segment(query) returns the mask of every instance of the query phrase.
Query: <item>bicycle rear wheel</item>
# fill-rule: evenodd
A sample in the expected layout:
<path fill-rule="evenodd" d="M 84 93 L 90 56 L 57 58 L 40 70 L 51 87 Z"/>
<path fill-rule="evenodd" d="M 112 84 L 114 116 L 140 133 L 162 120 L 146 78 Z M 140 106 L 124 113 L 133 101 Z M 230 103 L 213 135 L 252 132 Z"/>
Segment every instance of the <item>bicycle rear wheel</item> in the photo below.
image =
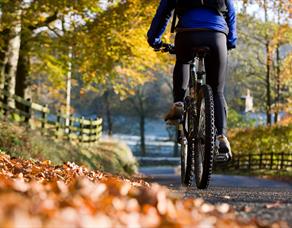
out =
<path fill-rule="evenodd" d="M 196 149 L 195 154 L 195 174 L 196 184 L 197 188 L 201 189 L 205 189 L 208 187 L 210 178 L 212 173 L 213 162 L 213 158 L 215 149 L 215 128 L 214 105 L 213 96 L 211 87 L 208 85 L 203 85 L 200 90 L 199 93 L 197 107 L 197 121 L 198 125 L 196 134 L 197 134 L 195 145 Z"/>

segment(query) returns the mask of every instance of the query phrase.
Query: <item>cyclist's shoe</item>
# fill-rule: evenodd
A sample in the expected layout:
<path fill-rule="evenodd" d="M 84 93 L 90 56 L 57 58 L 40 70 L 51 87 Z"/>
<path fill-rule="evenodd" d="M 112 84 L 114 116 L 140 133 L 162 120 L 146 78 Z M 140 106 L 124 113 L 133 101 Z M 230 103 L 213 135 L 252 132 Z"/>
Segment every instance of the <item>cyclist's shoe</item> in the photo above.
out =
<path fill-rule="evenodd" d="M 165 116 L 164 120 L 169 124 L 176 124 L 180 122 L 183 118 L 184 109 L 184 105 L 183 102 L 175 102 L 169 111 Z"/>
<path fill-rule="evenodd" d="M 232 158 L 232 154 L 230 144 L 227 138 L 223 135 L 218 135 L 220 136 L 217 136 L 216 140 L 218 151 L 218 152 L 215 158 L 216 161 L 219 162 L 225 163 L 230 161 Z"/>

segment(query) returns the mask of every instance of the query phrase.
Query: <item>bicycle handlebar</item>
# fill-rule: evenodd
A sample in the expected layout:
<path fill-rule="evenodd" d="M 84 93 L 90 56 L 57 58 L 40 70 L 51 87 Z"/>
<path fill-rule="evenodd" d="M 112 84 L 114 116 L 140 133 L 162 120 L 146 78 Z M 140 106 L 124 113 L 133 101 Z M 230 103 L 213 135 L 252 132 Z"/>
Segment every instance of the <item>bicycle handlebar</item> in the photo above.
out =
<path fill-rule="evenodd" d="M 174 44 L 172 44 L 162 43 L 161 47 L 159 49 L 155 49 L 155 51 L 167 52 L 171 54 L 175 54 L 175 48 Z"/>

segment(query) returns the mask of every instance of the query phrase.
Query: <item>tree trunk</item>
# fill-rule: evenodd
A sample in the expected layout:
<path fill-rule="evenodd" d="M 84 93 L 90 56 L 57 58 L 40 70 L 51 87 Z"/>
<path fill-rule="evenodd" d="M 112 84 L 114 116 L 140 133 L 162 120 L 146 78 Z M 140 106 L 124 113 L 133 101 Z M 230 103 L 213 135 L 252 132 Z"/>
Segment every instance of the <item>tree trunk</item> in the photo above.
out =
<path fill-rule="evenodd" d="M 268 34 L 268 31 L 266 31 L 266 38 L 265 36 L 266 44 L 265 46 L 266 50 L 266 116 L 267 120 L 266 123 L 267 125 L 271 125 L 272 121 L 271 108 L 271 86 L 270 77 L 271 69 L 272 57 L 270 51 L 270 42 Z M 268 4 L 267 0 L 264 0 L 263 3 L 264 13 L 265 21 L 267 24 L 268 20 Z"/>
<path fill-rule="evenodd" d="M 57 15 L 56 13 L 52 15 L 47 17 L 46 20 L 36 25 L 30 25 L 24 29 L 22 27 L 21 34 L 21 40 L 20 45 L 19 58 L 17 68 L 16 79 L 16 83 L 15 94 L 26 99 L 31 99 L 31 81 L 29 77 L 30 63 L 30 55 L 29 55 L 31 48 L 30 43 L 31 45 L 31 41 L 33 38 L 34 30 L 43 26 L 47 25 L 51 22 L 57 19 Z M 20 103 L 16 103 L 17 108 L 23 110 L 23 108 L 21 104 Z M 1 57 L 1 51 L 0 53 L 0 59 Z"/>
<path fill-rule="evenodd" d="M 15 94 L 21 97 L 26 98 L 25 96 L 26 94 L 26 90 L 28 86 L 28 79 L 29 69 L 30 63 L 28 53 L 22 50 L 20 50 L 19 61 L 18 60 L 16 79 Z"/>
<path fill-rule="evenodd" d="M 281 94 L 280 90 L 281 86 L 280 75 L 280 61 L 281 63 L 280 54 L 280 47 L 279 49 L 280 44 L 278 42 L 276 49 L 276 91 L 275 106 L 275 110 L 274 121 L 275 125 L 278 121 L 280 108 L 280 104 Z M 281 12 L 283 8 L 281 1 L 277 11 L 277 23 L 280 28 L 281 25 Z"/>
<path fill-rule="evenodd" d="M 19 5 L 17 6 L 15 10 L 15 17 L 10 31 L 8 44 L 7 55 L 7 62 L 5 66 L 4 73 L 5 80 L 4 84 L 4 88 L 9 94 L 9 96 L 4 96 L 4 103 L 8 105 L 9 107 L 13 108 L 15 107 L 15 103 L 13 98 L 12 97 L 15 93 L 16 74 L 18 61 L 19 57 L 19 53 L 21 40 L 21 18 L 22 10 L 21 10 Z"/>
<path fill-rule="evenodd" d="M 247 14 L 247 9 L 248 1 L 243 1 L 242 6 L 242 14 L 245 15 Z"/>
<path fill-rule="evenodd" d="M 67 74 L 66 89 L 66 116 L 65 125 L 69 128 L 70 123 L 71 107 L 71 99 L 72 81 L 72 46 L 69 46 L 68 53 L 68 70 Z"/>
<path fill-rule="evenodd" d="M 5 78 L 4 73 L 5 75 L 5 67 L 7 63 L 7 56 L 8 42 L 8 38 L 9 30 L 4 30 L 6 31 L 1 32 L 1 38 L 3 41 L 3 45 L 0 49 L 0 89 L 4 89 L 4 84 Z"/>
<path fill-rule="evenodd" d="M 266 45 L 266 56 L 267 54 L 266 61 L 266 109 L 267 125 L 271 125 L 272 124 L 272 120 L 271 105 L 272 105 L 271 100 L 271 84 L 270 80 L 271 66 L 271 61 L 272 61 L 270 52 L 269 47 L 269 42 L 267 42 Z"/>
<path fill-rule="evenodd" d="M 111 108 L 110 101 L 110 92 L 108 89 L 104 94 L 105 103 L 106 111 L 106 117 L 108 129 L 108 135 L 111 136 L 112 136 L 113 129 L 112 118 Z"/>
<path fill-rule="evenodd" d="M 277 123 L 278 121 L 279 111 L 280 95 L 281 97 L 280 90 L 280 85 L 281 87 L 280 80 L 280 54 L 279 45 L 276 50 L 276 81 L 276 93 L 275 106 L 275 110 L 274 123 Z"/>
<path fill-rule="evenodd" d="M 146 155 L 146 151 L 145 138 L 145 117 L 143 112 L 141 112 L 140 117 L 140 145 L 141 155 L 144 156 Z"/>
<path fill-rule="evenodd" d="M 25 41 L 23 31 L 21 34 L 21 42 L 19 55 L 19 59 L 17 67 L 16 79 L 15 94 L 25 99 L 31 99 L 30 83 L 29 79 L 30 59 L 29 52 L 29 48 L 27 44 Z M 20 103 L 16 102 L 16 104 L 17 108 L 24 111 L 25 107 Z"/>
<path fill-rule="evenodd" d="M 138 98 L 138 102 L 140 118 L 140 147 L 141 155 L 144 156 L 146 155 L 145 135 L 145 118 L 144 101 L 143 92 L 141 92 L 137 94 Z"/>

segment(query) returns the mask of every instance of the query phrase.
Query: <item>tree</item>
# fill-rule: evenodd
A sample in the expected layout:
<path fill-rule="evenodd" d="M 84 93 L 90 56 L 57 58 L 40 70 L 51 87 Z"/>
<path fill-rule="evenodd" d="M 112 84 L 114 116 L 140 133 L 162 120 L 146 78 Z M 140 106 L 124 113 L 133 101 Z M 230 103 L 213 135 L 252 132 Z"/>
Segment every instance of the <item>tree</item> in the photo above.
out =
<path fill-rule="evenodd" d="M 264 34 L 265 38 L 266 52 L 266 72 L 267 94 L 267 123 L 271 124 L 272 120 L 271 119 L 272 108 L 274 107 L 275 117 L 275 121 L 276 123 L 279 110 L 279 103 L 281 99 L 281 95 L 280 92 L 281 88 L 281 84 L 285 84 L 285 80 L 281 81 L 280 73 L 281 69 L 280 48 L 286 44 L 289 44 L 291 41 L 291 25 L 288 24 L 289 11 L 290 1 L 285 0 L 271 1 L 263 0 L 261 1 L 257 1 L 259 5 L 264 9 L 265 17 L 264 22 L 270 26 L 268 27 L 273 27 L 273 30 L 265 29 Z M 273 99 L 273 91 L 275 91 L 275 99 Z M 272 17 L 271 15 L 269 19 L 269 10 Z M 271 89 L 274 84 L 275 88 Z M 273 71 L 275 72 L 273 75 Z"/>
<path fill-rule="evenodd" d="M 6 94 L 4 97 L 4 103 L 8 105 L 9 107 L 13 108 L 15 105 L 14 101 L 11 96 L 14 95 L 15 86 L 16 82 L 16 73 L 20 47 L 21 39 L 21 35 L 22 23 L 21 25 L 22 8 L 21 1 L 17 0 L 12 3 L 10 2 L 2 2 L 1 6 L 3 14 L 1 18 L 4 24 L 10 22 L 12 26 L 9 30 L 4 29 L 3 34 L 8 35 L 8 38 L 3 40 L 7 41 L 7 47 L 4 47 L 5 52 L 3 56 L 1 73 L 3 74 L 1 82 L 5 84 L 1 86 L 8 92 L 8 97 Z"/>
<path fill-rule="evenodd" d="M 258 104 L 264 103 L 260 100 L 265 99 L 265 105 L 264 105 L 267 117 L 267 124 L 271 124 L 272 120 L 272 113 L 277 105 L 277 100 L 281 100 L 278 92 L 278 99 L 274 91 L 277 91 L 277 86 L 279 91 L 280 87 L 285 87 L 284 85 L 289 82 L 283 78 L 281 80 L 277 74 L 280 74 L 280 66 L 286 57 L 282 54 L 281 60 L 279 59 L 281 50 L 283 52 L 285 45 L 290 43 L 289 39 L 291 32 L 291 28 L 283 18 L 287 18 L 287 13 L 288 1 L 261 1 L 256 1 L 260 12 L 262 9 L 265 18 L 258 18 L 245 14 L 239 14 L 238 19 L 239 40 L 240 44 L 238 47 L 239 50 L 233 53 L 234 61 L 230 64 L 234 65 L 234 71 L 241 79 L 241 84 L 247 87 L 251 88 Z M 278 10 L 280 14 L 281 18 L 277 24 L 274 18 Z M 233 87 L 233 90 L 238 90 L 238 80 Z M 262 89 L 265 89 L 265 96 L 261 95 L 263 94 Z M 245 4 L 253 4 L 255 3 L 250 1 Z M 276 66 L 279 66 L 277 71 Z"/>
<path fill-rule="evenodd" d="M 292 29 L 289 24 L 288 20 L 289 16 L 289 2 L 284 0 L 274 1 L 274 7 L 275 21 L 277 24 L 277 29 L 273 38 L 273 47 L 275 55 L 274 58 L 273 71 L 274 69 L 274 90 L 275 96 L 273 108 L 274 114 L 275 112 L 274 118 L 274 122 L 277 123 L 278 119 L 278 114 L 283 108 L 283 101 L 285 100 L 283 90 L 291 80 L 291 77 L 290 80 L 288 74 L 283 74 L 283 63 L 286 58 L 289 58 L 289 53 L 288 56 L 283 55 L 281 51 L 283 46 L 287 44 L 292 44 Z"/>
<path fill-rule="evenodd" d="M 12 3 L 11 1 L 1 0 L 2 20 L 4 24 L 1 28 L 1 43 L 0 62 L 2 66 L 1 72 L 7 72 L 9 68 L 11 73 L 5 73 L 6 79 L 7 77 L 6 89 L 10 89 L 10 94 L 14 95 L 14 86 L 16 94 L 25 97 L 26 92 L 29 82 L 34 79 L 28 77 L 31 72 L 31 59 L 38 59 L 44 55 L 43 50 L 37 50 L 36 47 L 43 47 L 49 44 L 48 40 L 55 40 L 58 28 L 58 23 L 61 21 L 70 21 L 70 20 L 80 27 L 82 24 L 76 22 L 79 20 L 83 20 L 95 14 L 101 10 L 99 1 L 83 0 L 77 2 L 73 2 L 60 0 L 55 1 L 47 0 L 16 1 Z M 14 48 L 13 64 L 5 63 L 10 59 L 6 57 L 11 55 L 11 41 L 6 41 L 5 36 L 6 32 L 10 34 L 14 33 L 18 31 L 18 37 L 16 35 L 13 43 L 19 48 Z M 68 29 L 71 30 L 71 27 L 62 27 L 62 33 L 59 38 L 64 38 Z M 43 59 L 52 62 L 57 62 L 56 60 L 59 56 L 50 55 L 50 57 Z M 56 70 L 55 64 L 51 64 L 52 71 Z M 64 64 L 63 70 L 67 71 L 67 64 Z M 21 31 L 18 30 L 17 23 L 22 27 Z M 41 39 L 44 37 L 43 34 L 47 34 L 46 38 L 47 40 Z M 45 61 L 41 61 L 45 65 L 50 65 Z M 21 10 L 21 15 L 17 17 L 19 10 Z M 16 44 L 15 40 L 18 40 L 18 46 Z M 68 17 L 73 15 L 73 19 Z M 65 46 L 65 44 L 61 42 L 60 44 Z M 3 78 L 4 74 L 1 74 L 1 78 Z M 15 69 L 15 64 L 17 67 L 17 71 Z M 17 77 L 16 78 L 15 72 L 17 72 Z M 18 60 L 17 55 L 19 56 L 19 62 Z"/>

